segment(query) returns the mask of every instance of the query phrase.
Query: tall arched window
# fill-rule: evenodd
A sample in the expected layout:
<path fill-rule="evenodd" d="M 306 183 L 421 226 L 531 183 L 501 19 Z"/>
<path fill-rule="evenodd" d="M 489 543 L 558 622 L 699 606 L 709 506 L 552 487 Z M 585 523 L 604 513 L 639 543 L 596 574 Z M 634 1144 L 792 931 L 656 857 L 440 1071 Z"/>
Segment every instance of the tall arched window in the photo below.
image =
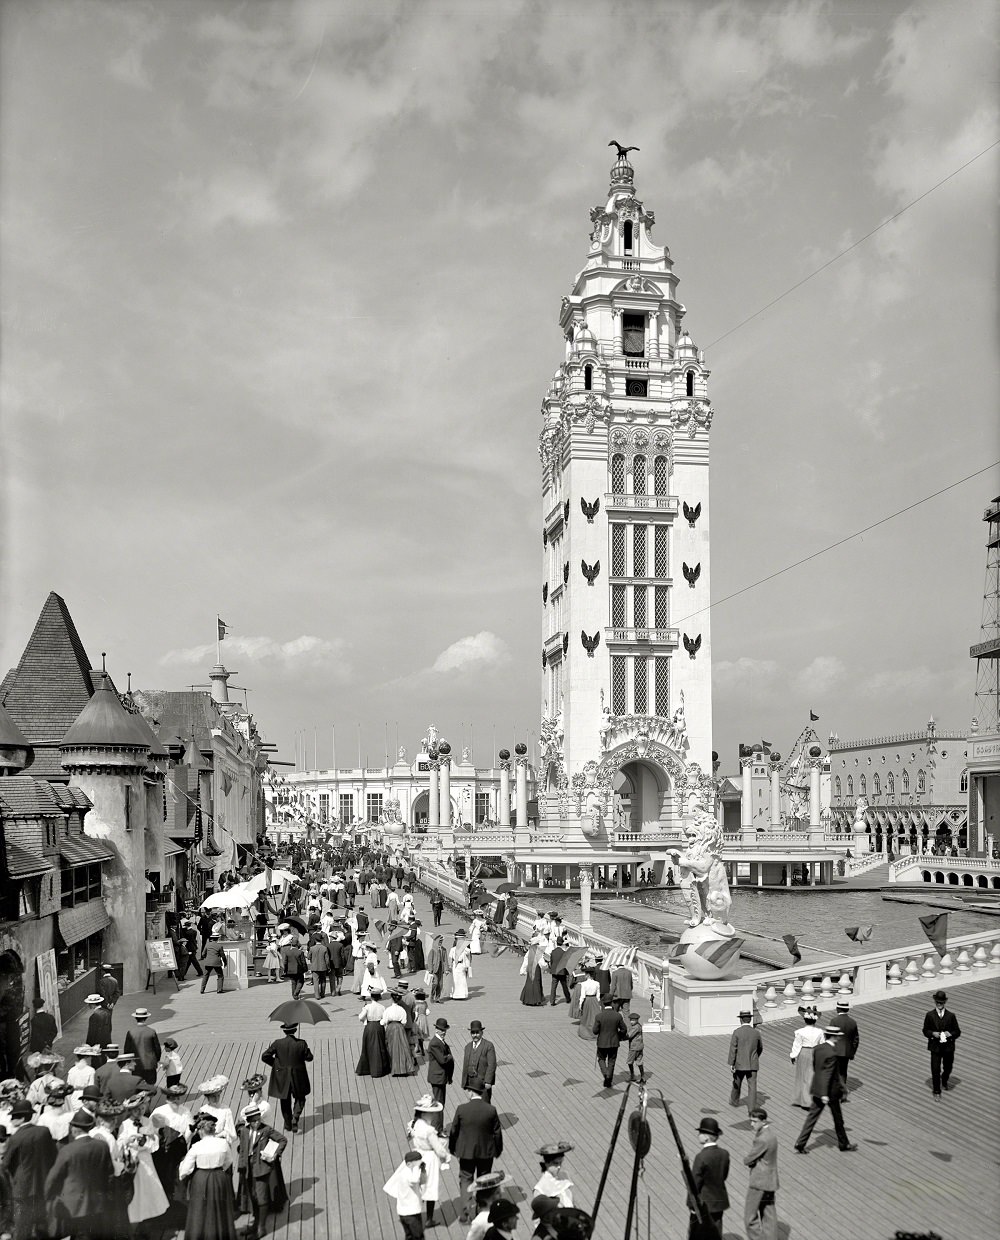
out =
<path fill-rule="evenodd" d="M 654 494 L 660 496 L 665 496 L 668 494 L 669 472 L 669 463 L 667 457 L 662 455 L 655 458 L 653 471 L 654 479 Z"/>
<path fill-rule="evenodd" d="M 633 225 L 632 221 L 625 221 L 623 228 L 623 247 L 625 254 L 632 254 L 633 250 Z"/>
<path fill-rule="evenodd" d="M 922 794 L 926 792 L 926 778 L 925 773 L 922 769 L 917 772 L 917 792 Z"/>
<path fill-rule="evenodd" d="M 886 787 L 888 797 L 895 797 L 895 781 L 893 773 L 889 772 L 887 775 Z"/>
<path fill-rule="evenodd" d="M 838 799 L 842 796 L 842 788 L 840 775 L 835 778 L 835 794 Z"/>
<path fill-rule="evenodd" d="M 881 796 L 881 785 L 879 776 L 876 772 L 873 776 L 873 795 L 877 797 Z"/>
<path fill-rule="evenodd" d="M 853 777 L 849 776 L 847 778 L 847 794 L 848 798 L 853 798 L 854 792 Z"/>
<path fill-rule="evenodd" d="M 611 490 L 614 495 L 624 495 L 626 487 L 626 480 L 625 457 L 621 454 L 616 454 L 612 457 L 611 464 Z"/>
<path fill-rule="evenodd" d="M 902 773 L 901 782 L 901 789 L 903 794 L 909 793 L 910 787 L 910 783 L 908 771 L 904 769 Z"/>
<path fill-rule="evenodd" d="M 867 795 L 867 789 L 866 778 L 864 774 L 862 774 L 859 779 L 859 796 L 866 797 Z"/>
<path fill-rule="evenodd" d="M 960 780 L 960 793 L 968 793 L 968 771 L 963 771 Z"/>
<path fill-rule="evenodd" d="M 584 387 L 587 392 L 592 390 L 593 373 L 592 366 L 588 364 L 584 369 Z"/>
<path fill-rule="evenodd" d="M 633 483 L 632 494 L 645 495 L 647 490 L 646 463 L 646 456 L 638 455 L 633 458 Z"/>
<path fill-rule="evenodd" d="M 694 371 L 689 370 L 686 375 L 686 395 L 690 397 L 694 395 Z"/>

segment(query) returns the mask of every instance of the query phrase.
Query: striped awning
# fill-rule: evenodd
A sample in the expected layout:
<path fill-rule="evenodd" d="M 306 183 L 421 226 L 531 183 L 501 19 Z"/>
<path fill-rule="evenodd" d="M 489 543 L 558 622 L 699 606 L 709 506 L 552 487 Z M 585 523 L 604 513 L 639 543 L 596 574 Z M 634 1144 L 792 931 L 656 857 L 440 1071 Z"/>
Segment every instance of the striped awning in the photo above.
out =
<path fill-rule="evenodd" d="M 184 853 L 188 850 L 170 839 L 165 839 L 163 850 L 164 857 L 169 857 L 179 855 Z"/>
<path fill-rule="evenodd" d="M 109 926 L 111 919 L 102 899 L 97 898 L 70 909 L 61 910 L 57 916 L 59 932 L 68 947 Z"/>

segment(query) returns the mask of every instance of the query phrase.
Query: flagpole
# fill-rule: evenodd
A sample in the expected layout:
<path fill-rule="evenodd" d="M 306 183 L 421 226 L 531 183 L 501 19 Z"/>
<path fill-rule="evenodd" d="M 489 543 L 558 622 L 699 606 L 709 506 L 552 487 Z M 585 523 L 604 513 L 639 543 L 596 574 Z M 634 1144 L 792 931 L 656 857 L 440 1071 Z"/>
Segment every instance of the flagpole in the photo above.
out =
<path fill-rule="evenodd" d="M 336 752 L 335 729 L 335 724 L 331 725 L 332 735 L 332 767 L 335 772 L 337 768 L 336 763 Z"/>
<path fill-rule="evenodd" d="M 318 770 L 318 728 L 314 727 L 314 769 Z"/>
<path fill-rule="evenodd" d="M 222 661 L 221 658 L 221 618 L 217 612 L 217 665 L 221 665 Z"/>

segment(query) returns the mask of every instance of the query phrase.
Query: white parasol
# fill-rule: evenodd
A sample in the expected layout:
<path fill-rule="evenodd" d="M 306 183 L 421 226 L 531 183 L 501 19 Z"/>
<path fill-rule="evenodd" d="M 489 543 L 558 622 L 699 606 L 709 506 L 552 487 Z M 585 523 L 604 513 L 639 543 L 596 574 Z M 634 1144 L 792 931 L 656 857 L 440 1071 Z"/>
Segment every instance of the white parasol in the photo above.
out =
<path fill-rule="evenodd" d="M 284 883 L 294 884 L 300 882 L 299 877 L 289 871 L 275 868 L 270 871 L 270 885 L 272 889 Z M 256 895 L 268 886 L 267 872 L 261 872 L 240 885 L 240 886 Z"/>
<path fill-rule="evenodd" d="M 247 908 L 256 901 L 257 892 L 250 889 L 249 883 L 240 883 L 220 892 L 208 896 L 200 906 L 204 909 L 222 909 Z"/>

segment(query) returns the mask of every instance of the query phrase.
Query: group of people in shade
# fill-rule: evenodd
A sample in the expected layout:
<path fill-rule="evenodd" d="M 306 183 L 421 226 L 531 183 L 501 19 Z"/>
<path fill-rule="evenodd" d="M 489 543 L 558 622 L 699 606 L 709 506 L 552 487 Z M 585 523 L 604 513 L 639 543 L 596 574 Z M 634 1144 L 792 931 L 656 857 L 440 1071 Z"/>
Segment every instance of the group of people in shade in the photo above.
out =
<path fill-rule="evenodd" d="M 74 1065 L 61 1077 L 62 1058 L 51 1052 L 37 1052 L 25 1062 L 30 1078 L 0 1081 L 0 1235 L 18 1240 L 155 1240 L 183 1229 L 185 1240 L 236 1240 L 236 1217 L 247 1214 L 246 1238 L 263 1235 L 270 1215 L 282 1210 L 289 1200 L 280 1162 L 288 1138 L 267 1123 L 273 1100 L 278 1100 L 292 1132 L 310 1085 L 293 1066 L 312 1058 L 293 1025 L 283 1026 L 283 1034 L 261 1056 L 271 1066 L 270 1101 L 262 1095 L 266 1077 L 257 1073 L 242 1083 L 248 1099 L 237 1117 L 221 1101 L 230 1081 L 220 1073 L 190 1090 L 182 1081 L 183 1065 L 176 1039 L 159 1039 L 146 1009 L 138 1008 L 124 1044 L 77 1045 Z M 103 998 L 95 993 L 86 1001 L 96 1009 Z"/>

